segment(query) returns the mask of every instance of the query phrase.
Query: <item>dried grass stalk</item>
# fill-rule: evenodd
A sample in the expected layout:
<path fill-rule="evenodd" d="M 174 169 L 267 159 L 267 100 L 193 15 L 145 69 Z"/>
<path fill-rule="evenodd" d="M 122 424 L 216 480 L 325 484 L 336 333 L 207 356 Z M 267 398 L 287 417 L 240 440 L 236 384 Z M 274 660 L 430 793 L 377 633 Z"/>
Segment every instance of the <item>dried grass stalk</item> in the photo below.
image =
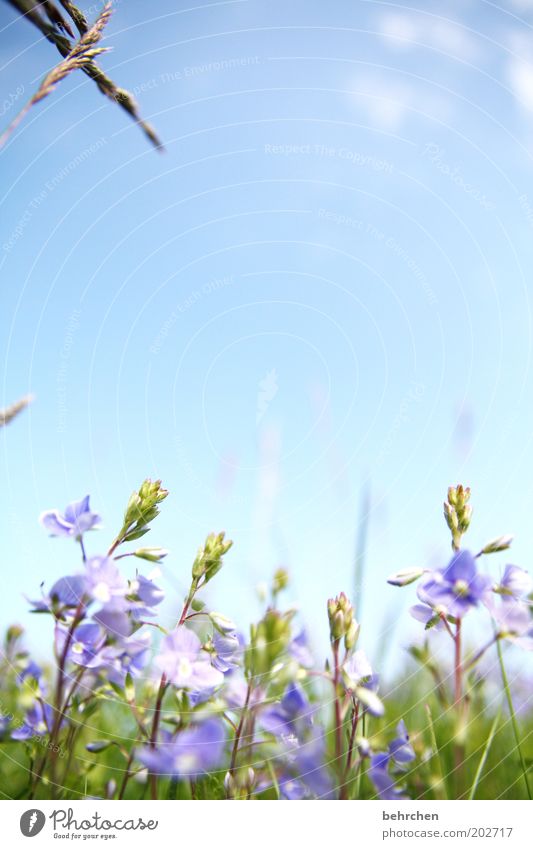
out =
<path fill-rule="evenodd" d="M 49 2 L 41 3 L 30 0 L 7 0 L 35 25 L 50 42 L 54 43 L 64 60 L 46 76 L 36 93 L 7 129 L 0 137 L 0 148 L 5 143 L 15 128 L 21 121 L 34 104 L 40 101 L 54 89 L 58 82 L 73 71 L 80 69 L 94 81 L 102 93 L 117 103 L 137 123 L 154 146 L 162 150 L 162 143 L 151 126 L 140 117 L 137 104 L 132 94 L 126 90 L 119 87 L 106 75 L 93 60 L 100 53 L 105 52 L 107 48 L 97 47 L 112 11 L 112 5 L 109 1 L 93 26 L 89 28 L 84 15 L 75 5 L 67 0 L 61 0 L 61 4 L 73 21 L 81 36 L 77 43 L 72 43 L 63 33 L 73 34 L 70 26 L 55 4 Z M 43 10 L 48 20 L 43 16 Z"/>
<path fill-rule="evenodd" d="M 28 395 L 3 410 L 0 410 L 0 428 L 8 424 L 23 410 L 32 402 L 32 396 Z"/>

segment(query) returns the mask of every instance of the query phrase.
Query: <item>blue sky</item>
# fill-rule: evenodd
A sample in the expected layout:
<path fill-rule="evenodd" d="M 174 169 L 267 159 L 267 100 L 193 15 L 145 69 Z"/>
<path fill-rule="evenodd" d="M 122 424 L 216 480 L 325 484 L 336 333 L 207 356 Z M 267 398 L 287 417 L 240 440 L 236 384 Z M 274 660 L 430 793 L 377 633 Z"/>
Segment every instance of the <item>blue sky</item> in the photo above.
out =
<path fill-rule="evenodd" d="M 353 586 L 353 559 L 361 490 L 370 481 L 369 551 L 362 618 L 371 650 L 379 645 L 393 620 L 402 645 L 413 630 L 406 610 L 412 595 L 385 586 L 385 575 L 402 567 L 440 563 L 449 553 L 440 507 L 448 484 L 462 480 L 473 488 L 472 547 L 500 533 L 516 533 L 513 561 L 531 568 L 532 461 L 531 274 L 533 255 L 533 2 L 292 2 L 117 2 L 102 63 L 117 82 L 135 92 L 143 114 L 156 126 L 167 147 L 161 156 L 150 149 L 139 131 L 82 76 L 70 78 L 28 115 L 0 158 L 1 404 L 30 391 L 36 396 L 31 411 L 1 434 L 0 530 L 2 545 L 1 623 L 20 620 L 44 635 L 45 625 L 29 620 L 23 595 L 72 568 L 77 554 L 63 541 L 49 541 L 37 524 L 38 513 L 89 493 L 106 526 L 88 544 L 98 554 L 112 537 L 129 492 L 146 476 L 161 477 L 172 492 L 150 537 L 171 549 L 164 576 L 171 617 L 201 537 L 224 527 L 236 543 L 210 600 L 245 624 L 258 611 L 254 588 L 283 563 L 294 578 L 289 598 L 299 600 L 311 631 L 323 636 L 326 597 Z M 51 47 L 2 3 L 0 51 L 2 127 L 16 114 L 56 58 Z"/>

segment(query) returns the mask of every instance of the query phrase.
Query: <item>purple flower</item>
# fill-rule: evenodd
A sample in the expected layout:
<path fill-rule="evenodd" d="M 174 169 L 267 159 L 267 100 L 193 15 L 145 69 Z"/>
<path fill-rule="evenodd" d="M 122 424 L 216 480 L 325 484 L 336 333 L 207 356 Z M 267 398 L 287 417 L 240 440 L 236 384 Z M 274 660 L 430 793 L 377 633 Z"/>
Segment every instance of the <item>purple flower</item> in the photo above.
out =
<path fill-rule="evenodd" d="M 497 592 L 505 596 L 511 596 L 515 599 L 521 599 L 529 594 L 533 587 L 533 580 L 528 572 L 516 566 L 508 565 L 505 568 L 503 577 L 500 584 L 496 589 Z"/>
<path fill-rule="evenodd" d="M 414 760 L 416 756 L 411 744 L 404 720 L 401 720 L 396 729 L 398 736 L 389 743 L 389 753 L 397 765 L 402 765 Z"/>
<path fill-rule="evenodd" d="M 502 596 L 497 605 L 491 601 L 487 606 L 496 622 L 502 636 L 522 648 L 529 651 L 533 651 L 533 621 L 529 604 L 509 596 Z"/>
<path fill-rule="evenodd" d="M 30 601 L 34 612 L 46 612 L 65 607 L 77 607 L 83 598 L 85 590 L 85 577 L 80 574 L 61 578 L 55 582 L 48 594 L 41 599 L 34 601 Z"/>
<path fill-rule="evenodd" d="M 418 588 L 417 594 L 421 601 L 458 619 L 463 617 L 473 607 L 481 601 L 492 583 L 489 576 L 481 575 L 477 572 L 476 561 L 469 551 L 464 550 L 456 553 L 444 570 L 433 572 L 428 581 Z"/>
<path fill-rule="evenodd" d="M 322 730 L 317 728 L 309 739 L 298 747 L 294 755 L 293 764 L 295 775 L 307 788 L 310 795 L 320 799 L 332 799 L 334 795 L 334 786 L 330 775 L 325 765 L 326 755 L 326 747 L 325 740 Z"/>
<path fill-rule="evenodd" d="M 22 683 L 29 678 L 35 681 L 39 690 L 42 692 L 46 692 L 46 685 L 43 679 L 43 673 L 41 668 L 33 661 L 28 659 L 26 665 L 17 673 L 17 682 Z"/>
<path fill-rule="evenodd" d="M 96 514 L 91 512 L 89 504 L 89 496 L 77 502 L 73 502 L 67 506 L 63 515 L 56 509 L 43 512 L 40 517 L 40 521 L 44 528 L 53 536 L 68 537 L 80 539 L 85 532 L 98 526 L 100 522 L 100 517 Z"/>
<path fill-rule="evenodd" d="M 213 639 L 214 656 L 212 658 L 213 666 L 222 673 L 230 672 L 238 668 L 242 659 L 243 651 L 242 643 L 236 632 L 225 635 L 215 632 Z"/>
<path fill-rule="evenodd" d="M 384 801 L 388 800 L 395 801 L 404 800 L 408 798 L 400 789 L 396 787 L 394 778 L 389 771 L 389 766 L 391 758 L 389 752 L 379 752 L 371 756 L 368 774 L 373 784 L 379 798 Z"/>
<path fill-rule="evenodd" d="M 11 739 L 20 741 L 29 739 L 34 736 L 43 736 L 50 733 L 53 726 L 54 718 L 54 712 L 51 706 L 38 700 L 26 713 L 24 721 L 22 725 L 11 732 Z"/>
<path fill-rule="evenodd" d="M 105 643 L 106 637 L 104 632 L 98 624 L 87 622 L 79 625 L 74 631 L 70 640 L 66 656 L 66 660 L 78 666 L 90 668 L 98 668 L 103 662 L 101 651 Z M 61 625 L 56 625 L 56 650 L 58 655 L 62 657 L 68 635 L 68 629 Z"/>
<path fill-rule="evenodd" d="M 430 625 L 438 630 L 444 629 L 445 625 L 434 609 L 426 604 L 416 604 L 410 608 L 410 613 L 416 620 L 424 623 L 427 629 Z"/>
<path fill-rule="evenodd" d="M 85 591 L 92 599 L 105 605 L 117 598 L 124 599 L 128 590 L 128 583 L 121 573 L 115 560 L 111 558 L 102 556 L 96 556 L 89 559 L 86 564 L 85 581 Z"/>
<path fill-rule="evenodd" d="M 156 615 L 153 608 L 159 605 L 164 599 L 164 591 L 151 580 L 140 574 L 138 574 L 134 580 L 130 582 L 128 593 L 128 598 L 130 601 L 130 609 L 134 618 L 149 617 Z"/>
<path fill-rule="evenodd" d="M 215 719 L 208 719 L 200 725 L 183 731 L 173 738 L 167 734 L 158 747 L 154 748 L 145 747 L 139 750 L 137 757 L 153 773 L 181 778 L 189 778 L 194 779 L 213 770 L 220 766 L 226 742 L 226 732 L 223 723 Z"/>
<path fill-rule="evenodd" d="M 289 646 L 289 655 L 295 660 L 304 668 L 312 668 L 314 664 L 314 660 L 308 644 L 308 640 L 305 630 L 302 630 L 291 642 Z"/>
<path fill-rule="evenodd" d="M 144 670 L 149 659 L 149 652 L 151 644 L 151 634 L 147 631 L 125 638 L 120 638 L 114 645 L 105 647 L 102 653 L 102 668 L 100 672 L 105 674 L 108 680 L 120 686 L 124 685 L 126 674 L 130 674 L 134 678 L 139 677 Z"/>
<path fill-rule="evenodd" d="M 303 782 L 290 776 L 282 776 L 278 776 L 278 785 L 281 797 L 287 800 L 296 800 L 298 801 L 304 799 L 307 794 L 307 788 Z"/>
<path fill-rule="evenodd" d="M 342 668 L 343 674 L 348 687 L 353 690 L 358 685 L 364 681 L 373 678 L 373 671 L 367 656 L 363 650 L 354 651 Z"/>
<path fill-rule="evenodd" d="M 109 603 L 105 605 L 92 616 L 93 620 L 99 624 L 108 632 L 111 637 L 118 638 L 126 638 L 130 636 L 134 630 L 134 624 L 130 615 L 128 603 L 122 598 L 119 597 L 114 599 Z"/>
<path fill-rule="evenodd" d="M 184 626 L 179 626 L 162 640 L 160 652 L 155 660 L 157 666 L 166 676 L 168 680 L 178 688 L 187 688 L 193 690 L 203 690 L 218 686 L 224 679 L 223 673 L 218 670 L 212 665 L 209 653 L 203 650 L 199 639 L 195 633 Z"/>
<path fill-rule="evenodd" d="M 260 713 L 259 722 L 263 729 L 272 734 L 284 738 L 300 738 L 305 731 L 310 727 L 312 720 L 312 711 L 304 691 L 297 683 L 290 683 L 287 687 L 280 703 L 268 706 Z"/>

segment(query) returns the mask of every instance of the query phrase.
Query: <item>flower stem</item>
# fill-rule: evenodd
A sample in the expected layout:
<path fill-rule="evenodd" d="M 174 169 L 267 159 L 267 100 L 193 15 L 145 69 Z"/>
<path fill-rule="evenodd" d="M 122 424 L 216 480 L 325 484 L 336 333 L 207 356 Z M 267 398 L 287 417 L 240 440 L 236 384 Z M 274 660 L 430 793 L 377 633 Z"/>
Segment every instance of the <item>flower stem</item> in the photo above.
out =
<path fill-rule="evenodd" d="M 252 683 L 250 679 L 247 687 L 245 700 L 236 732 L 233 745 L 229 770 L 229 773 L 232 777 L 235 771 L 240 742 L 242 735 L 245 721 L 252 693 Z"/>
<path fill-rule="evenodd" d="M 457 619 L 456 630 L 454 640 L 455 647 L 454 658 L 454 704 L 457 714 L 457 726 L 455 734 L 454 759 L 455 772 L 457 792 L 455 797 L 459 799 L 459 793 L 462 782 L 465 752 L 462 740 L 464 731 L 463 727 L 464 719 L 463 678 L 461 634 L 461 619 Z"/>
<path fill-rule="evenodd" d="M 478 785 L 492 744 L 501 715 L 501 707 L 494 720 L 489 732 L 486 743 L 483 750 L 482 756 L 478 765 L 468 798 L 470 800 L 474 800 Z"/>
<path fill-rule="evenodd" d="M 520 735 L 513 704 L 509 682 L 506 672 L 500 638 L 497 641 L 497 649 L 503 685 L 508 705 L 513 732 L 518 753 L 527 793 L 529 800 L 533 799 L 526 766 L 521 746 Z"/>
<path fill-rule="evenodd" d="M 339 685 L 340 677 L 339 654 L 339 640 L 335 639 L 332 644 L 333 656 L 334 662 L 333 677 L 332 681 L 334 690 L 335 731 L 335 747 L 336 763 L 340 771 L 342 768 L 343 745 L 342 740 L 342 719 L 341 706 L 339 698 Z M 340 799 L 346 799 L 346 789 L 344 781 L 341 778 Z"/>

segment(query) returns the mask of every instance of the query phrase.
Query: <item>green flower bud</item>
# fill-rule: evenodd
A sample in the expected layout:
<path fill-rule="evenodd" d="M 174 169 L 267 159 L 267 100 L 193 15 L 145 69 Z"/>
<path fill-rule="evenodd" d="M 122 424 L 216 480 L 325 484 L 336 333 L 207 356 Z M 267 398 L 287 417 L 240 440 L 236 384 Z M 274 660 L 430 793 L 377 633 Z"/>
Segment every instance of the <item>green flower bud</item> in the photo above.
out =
<path fill-rule="evenodd" d="M 512 545 L 513 536 L 508 535 L 499 537 L 488 542 L 483 548 L 480 553 L 483 554 L 487 554 L 499 552 L 508 549 Z"/>
<path fill-rule="evenodd" d="M 360 626 L 354 619 L 348 629 L 345 635 L 345 647 L 347 651 L 351 650 L 356 646 L 360 631 Z"/>
<path fill-rule="evenodd" d="M 345 632 L 344 617 L 342 611 L 338 610 L 335 614 L 332 619 L 330 623 L 330 627 L 331 637 L 335 640 L 342 638 Z"/>
<path fill-rule="evenodd" d="M 272 591 L 274 595 L 276 595 L 287 587 L 289 583 L 289 579 L 288 572 L 283 568 L 278 568 L 274 574 L 273 580 Z"/>
<path fill-rule="evenodd" d="M 335 641 L 345 637 L 350 630 L 353 621 L 353 608 L 345 593 L 341 592 L 337 598 L 328 600 L 327 606 L 331 640 Z"/>
<path fill-rule="evenodd" d="M 391 585 L 401 587 L 406 586 L 418 580 L 423 575 L 426 570 L 422 569 L 409 570 L 401 571 L 392 575 L 387 578 L 387 582 Z"/>
<path fill-rule="evenodd" d="M 134 555 L 138 558 L 153 562 L 159 562 L 168 555 L 168 551 L 162 548 L 143 548 L 135 550 Z"/>
<path fill-rule="evenodd" d="M 203 546 L 199 548 L 197 555 L 193 564 L 192 572 L 193 579 L 198 580 L 204 576 L 204 584 L 213 578 L 222 566 L 222 558 L 232 546 L 234 542 L 225 540 L 225 532 L 222 532 L 217 535 L 213 533 L 209 534 Z"/>

